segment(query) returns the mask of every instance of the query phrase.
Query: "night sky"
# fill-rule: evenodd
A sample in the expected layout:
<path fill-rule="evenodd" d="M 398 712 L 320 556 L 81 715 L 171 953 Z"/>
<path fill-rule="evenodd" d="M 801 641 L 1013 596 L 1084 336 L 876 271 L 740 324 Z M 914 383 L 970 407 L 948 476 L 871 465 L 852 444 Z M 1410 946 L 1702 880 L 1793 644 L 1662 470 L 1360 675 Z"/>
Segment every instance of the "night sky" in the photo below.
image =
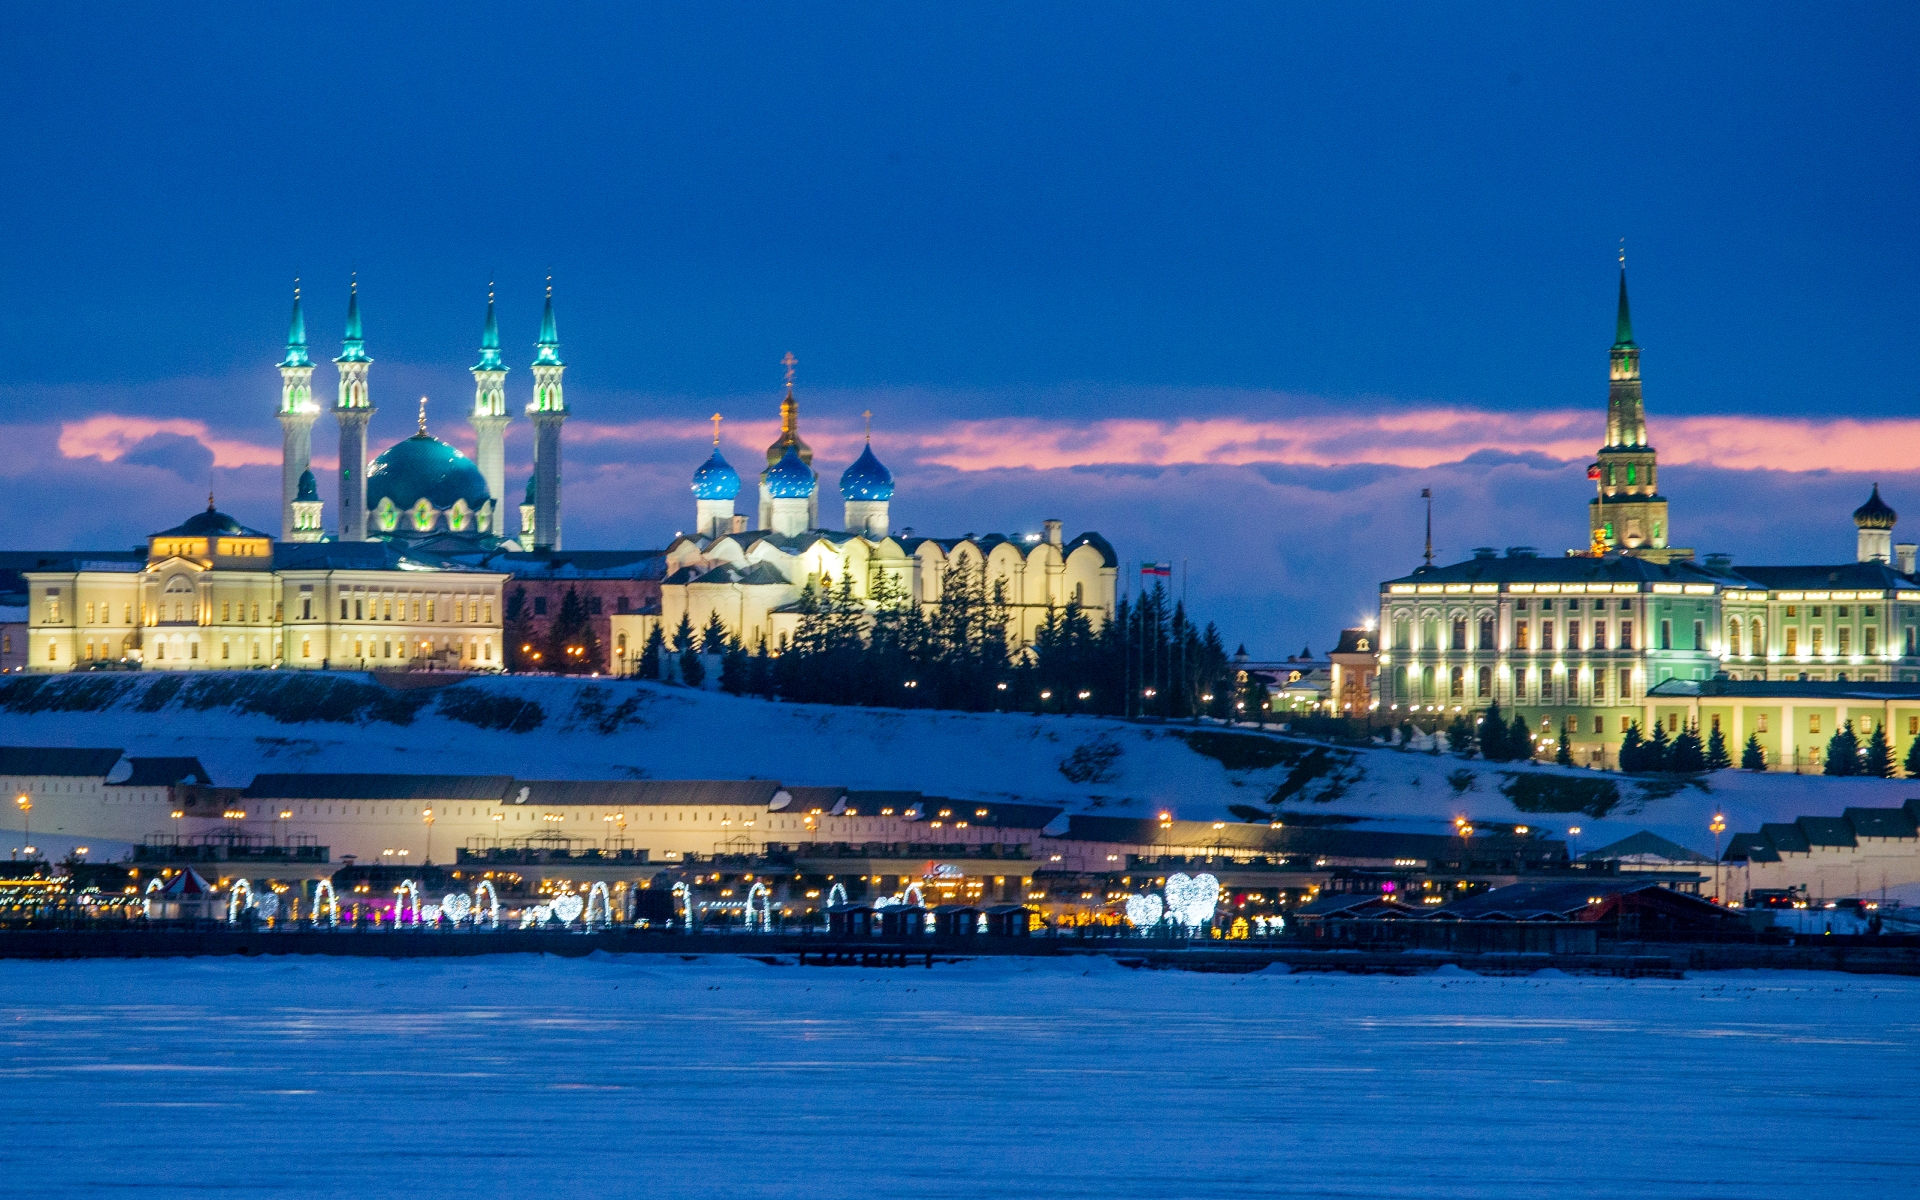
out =
<path fill-rule="evenodd" d="M 1526 543 L 1553 554 L 1585 541 L 1585 465 L 1602 436 L 1620 238 L 1675 541 L 1750 562 L 1850 560 L 1853 509 L 1876 479 L 1893 506 L 1920 517 L 1920 70 L 1920 10 L 1910 6 L 1377 6 L 679 6 L 418 11 L 338 5 L 19 10 L 0 51 L 0 437 L 0 515 L 9 548 L 124 547 L 202 506 L 210 482 L 226 512 L 277 529 L 279 358 L 294 277 L 302 277 L 315 359 L 336 355 L 349 271 L 359 271 L 380 448 L 409 433 L 423 392 L 434 432 L 462 446 L 488 278 L 497 278 L 512 408 L 524 409 L 544 278 L 552 270 L 570 407 L 565 524 L 569 548 L 661 546 L 693 520 L 688 484 L 716 409 L 727 415 L 725 452 L 744 473 L 773 434 L 783 353 L 798 355 L 802 419 L 837 523 L 837 480 L 872 409 L 875 449 L 900 478 L 893 524 L 937 535 L 1035 530 L 1047 516 L 1106 533 L 1127 560 L 1187 561 L 1190 605 L 1259 657 L 1316 648 L 1368 611 L 1379 581 L 1419 562 L 1421 487 L 1435 488 L 1437 552 Z M 524 486 L 531 430 L 523 417 L 509 433 L 509 494 Z M 323 417 L 314 443 L 330 466 L 336 426 Z"/>

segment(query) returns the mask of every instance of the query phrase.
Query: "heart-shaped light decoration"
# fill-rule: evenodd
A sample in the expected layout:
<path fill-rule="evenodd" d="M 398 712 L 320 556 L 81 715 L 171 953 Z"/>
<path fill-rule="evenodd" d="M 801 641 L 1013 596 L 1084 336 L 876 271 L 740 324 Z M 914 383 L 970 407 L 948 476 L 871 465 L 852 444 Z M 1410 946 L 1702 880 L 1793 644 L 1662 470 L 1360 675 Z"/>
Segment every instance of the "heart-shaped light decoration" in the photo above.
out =
<path fill-rule="evenodd" d="M 417 924 L 437 925 L 441 912 L 441 906 L 436 904 L 422 905 L 417 915 Z"/>
<path fill-rule="evenodd" d="M 1149 893 L 1128 896 L 1126 902 L 1126 917 L 1130 924 L 1137 928 L 1149 928 L 1158 925 L 1162 919 L 1165 907 L 1160 896 Z"/>
<path fill-rule="evenodd" d="M 1187 907 L 1194 897 L 1192 891 L 1194 882 L 1192 878 L 1183 873 L 1176 873 L 1168 877 L 1164 886 L 1165 907 L 1168 918 L 1176 924 L 1185 925 Z"/>
<path fill-rule="evenodd" d="M 547 905 L 535 905 L 523 910 L 521 928 L 544 926 L 551 915 L 551 907 Z"/>
<path fill-rule="evenodd" d="M 271 919 L 277 914 L 280 905 L 279 896 L 269 891 L 264 892 L 255 899 L 254 906 L 260 919 Z"/>
<path fill-rule="evenodd" d="M 439 911 L 450 921 L 456 925 L 466 920 L 473 910 L 473 903 L 471 897 L 461 891 L 444 895 Z"/>
<path fill-rule="evenodd" d="M 570 926 L 573 920 L 579 917 L 584 907 L 583 899 L 577 893 L 564 893 L 555 897 L 549 906 L 553 915 L 558 916 L 564 925 Z"/>
<path fill-rule="evenodd" d="M 1220 887 L 1216 878 L 1210 874 L 1202 874 L 1189 879 L 1186 888 L 1186 900 L 1181 912 L 1182 921 L 1191 929 L 1210 922 L 1214 915 L 1220 893 Z"/>

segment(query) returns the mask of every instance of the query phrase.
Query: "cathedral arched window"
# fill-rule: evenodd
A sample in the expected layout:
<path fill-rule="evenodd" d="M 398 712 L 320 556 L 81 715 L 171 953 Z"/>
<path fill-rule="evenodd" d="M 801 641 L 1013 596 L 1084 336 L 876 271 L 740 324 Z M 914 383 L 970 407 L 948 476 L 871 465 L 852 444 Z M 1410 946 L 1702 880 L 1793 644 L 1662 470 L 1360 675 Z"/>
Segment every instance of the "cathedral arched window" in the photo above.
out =
<path fill-rule="evenodd" d="M 1449 698 L 1462 698 L 1464 694 L 1464 673 L 1463 668 L 1455 667 L 1450 670 L 1449 683 Z"/>
<path fill-rule="evenodd" d="M 1478 669 L 1477 688 L 1477 696 L 1481 698 L 1489 698 L 1492 693 L 1492 668 L 1483 666 Z"/>
<path fill-rule="evenodd" d="M 1741 622 L 1737 618 L 1728 625 L 1728 654 L 1738 657 L 1741 653 L 1742 632 Z"/>

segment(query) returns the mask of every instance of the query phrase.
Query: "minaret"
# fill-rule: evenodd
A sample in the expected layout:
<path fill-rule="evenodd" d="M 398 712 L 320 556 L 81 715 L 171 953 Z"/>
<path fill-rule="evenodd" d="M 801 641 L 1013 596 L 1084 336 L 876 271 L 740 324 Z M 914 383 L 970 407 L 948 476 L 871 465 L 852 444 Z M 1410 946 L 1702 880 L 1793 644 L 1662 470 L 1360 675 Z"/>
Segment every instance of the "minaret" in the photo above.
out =
<path fill-rule="evenodd" d="M 357 275 L 350 286 L 350 298 L 342 354 L 335 359 L 339 373 L 339 388 L 335 413 L 340 425 L 340 538 L 344 541 L 367 540 L 366 485 L 368 424 L 374 411 L 368 392 L 368 373 L 373 360 L 365 353 L 361 319 L 357 303 Z"/>
<path fill-rule="evenodd" d="M 561 428 L 569 413 L 565 405 L 562 382 L 565 364 L 560 360 L 550 275 L 540 338 L 532 368 L 534 376 L 534 399 L 526 409 L 535 426 L 534 469 L 535 515 L 534 544 L 525 549 L 557 550 L 561 549 Z"/>
<path fill-rule="evenodd" d="M 489 528 L 480 531 L 499 537 L 505 537 L 504 506 L 504 435 L 510 420 L 504 389 L 504 381 L 509 369 L 502 359 L 495 309 L 493 284 L 490 280 L 486 317 L 479 360 L 471 370 L 476 386 L 474 406 L 470 421 L 476 436 L 476 462 L 494 502 Z"/>
<path fill-rule="evenodd" d="M 790 448 L 794 450 L 800 462 L 811 470 L 813 457 L 811 449 L 798 435 L 798 408 L 794 390 L 795 370 L 798 360 L 790 351 L 780 360 L 785 370 L 786 393 L 781 405 L 781 431 L 778 439 L 768 447 L 766 454 L 768 470 L 780 462 Z M 774 528 L 774 497 L 768 483 L 768 471 L 762 471 L 760 478 L 758 529 Z M 818 528 L 817 487 L 809 491 L 805 528 Z"/>
<path fill-rule="evenodd" d="M 1658 494 L 1656 454 L 1648 440 L 1640 370 L 1640 349 L 1633 339 L 1624 263 L 1624 248 L 1621 253 L 1615 341 L 1610 351 L 1610 384 L 1606 442 L 1588 473 L 1597 486 L 1597 498 L 1590 502 L 1590 543 L 1595 552 L 1614 550 L 1660 562 L 1692 557 L 1692 551 L 1671 548 L 1667 498 Z"/>
<path fill-rule="evenodd" d="M 303 476 L 310 478 L 311 435 L 319 410 L 311 394 L 311 377 L 315 368 L 309 356 L 299 284 L 297 278 L 285 356 L 279 366 L 283 382 L 278 417 L 283 427 L 283 501 L 282 540 L 296 540 L 295 531 L 300 528 L 295 508 Z"/>

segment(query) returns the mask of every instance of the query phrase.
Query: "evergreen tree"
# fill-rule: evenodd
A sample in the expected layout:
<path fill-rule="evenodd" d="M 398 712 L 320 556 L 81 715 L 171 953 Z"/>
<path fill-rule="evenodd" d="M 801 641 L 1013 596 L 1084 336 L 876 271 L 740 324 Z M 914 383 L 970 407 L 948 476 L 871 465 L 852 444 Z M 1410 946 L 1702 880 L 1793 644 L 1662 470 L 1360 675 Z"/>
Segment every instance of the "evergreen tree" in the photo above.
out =
<path fill-rule="evenodd" d="M 696 644 L 695 632 L 688 616 L 684 611 L 672 639 L 672 648 L 677 653 L 684 653 L 694 648 Z"/>
<path fill-rule="evenodd" d="M 1491 703 L 1482 716 L 1478 729 L 1479 750 L 1483 758 L 1489 761 L 1501 762 L 1510 760 L 1514 755 L 1510 752 L 1507 723 L 1496 699 Z"/>
<path fill-rule="evenodd" d="M 696 633 L 688 615 L 684 611 L 672 639 L 672 647 L 678 659 L 680 680 L 692 686 L 698 686 L 698 682 L 689 679 L 688 664 L 693 663 L 693 674 L 704 680 L 704 670 L 698 662 Z"/>
<path fill-rule="evenodd" d="M 1706 747 L 1705 762 L 1706 768 L 1711 771 L 1726 769 L 1732 765 L 1723 734 L 1719 726 L 1715 724 L 1711 729 Z"/>
<path fill-rule="evenodd" d="M 1880 722 L 1876 726 L 1865 751 L 1863 767 L 1865 774 L 1877 778 L 1890 778 L 1895 774 L 1891 750 L 1885 732 L 1885 722 Z"/>
<path fill-rule="evenodd" d="M 1642 771 L 1645 754 L 1645 746 L 1637 721 L 1630 721 L 1622 736 L 1617 751 L 1617 769 L 1623 773 L 1634 774 Z"/>
<path fill-rule="evenodd" d="M 640 658 L 639 674 L 642 678 L 650 680 L 659 680 L 661 675 L 661 666 L 665 648 L 665 641 L 659 621 L 655 621 L 651 627 Z"/>
<path fill-rule="evenodd" d="M 1756 734 L 1751 732 L 1742 752 L 1741 769 L 1756 772 L 1766 771 L 1766 758 L 1764 750 Z"/>
<path fill-rule="evenodd" d="M 1533 735 L 1522 714 L 1516 713 L 1509 728 L 1507 742 L 1507 752 L 1511 760 L 1531 761 L 1534 757 Z"/>
<path fill-rule="evenodd" d="M 1564 767 L 1572 767 L 1573 762 L 1569 729 L 1563 725 L 1558 742 L 1555 758 L 1557 764 Z"/>
<path fill-rule="evenodd" d="M 600 640 L 584 601 L 575 588 L 570 586 L 562 598 L 559 612 L 554 618 L 548 631 L 545 669 L 565 673 L 585 673 L 601 671 L 606 669 Z"/>
<path fill-rule="evenodd" d="M 704 683 L 706 672 L 699 653 L 695 648 L 690 647 L 681 652 L 679 658 L 681 680 L 690 688 L 700 688 Z"/>
<path fill-rule="evenodd" d="M 1910 747 L 1903 764 L 1906 775 L 1910 778 L 1920 778 L 1920 739 L 1916 739 Z"/>
<path fill-rule="evenodd" d="M 1689 724 L 1674 741 L 1668 755 L 1668 771 L 1685 774 L 1698 774 L 1706 769 L 1705 758 L 1696 726 Z"/>
<path fill-rule="evenodd" d="M 710 610 L 709 619 L 702 632 L 700 642 L 701 652 L 708 655 L 723 654 L 728 647 L 730 640 L 724 625 L 716 610 Z"/>
<path fill-rule="evenodd" d="M 1846 721 L 1831 737 L 1827 748 L 1824 769 L 1824 774 L 1831 776 L 1853 776 L 1860 773 L 1860 749 L 1850 721 Z"/>
<path fill-rule="evenodd" d="M 505 663 L 509 671 L 530 671 L 538 668 L 530 604 L 524 586 L 518 586 L 507 599 L 504 609 L 503 639 Z"/>
<path fill-rule="evenodd" d="M 1659 773 L 1671 770 L 1670 759 L 1671 745 L 1668 736 L 1665 722 L 1655 719 L 1652 736 L 1643 746 L 1641 771 L 1648 773 Z"/>
<path fill-rule="evenodd" d="M 774 672 L 764 633 L 760 638 L 755 652 L 750 662 L 748 690 L 750 694 L 763 697 L 770 700 L 774 698 Z"/>
<path fill-rule="evenodd" d="M 738 639 L 731 639 L 725 645 L 720 668 L 720 688 L 729 695 L 745 695 L 751 687 L 751 658 Z"/>
<path fill-rule="evenodd" d="M 1475 730 L 1467 714 L 1463 712 L 1455 714 L 1447 730 L 1448 749 L 1461 758 L 1471 759 L 1475 752 Z"/>

